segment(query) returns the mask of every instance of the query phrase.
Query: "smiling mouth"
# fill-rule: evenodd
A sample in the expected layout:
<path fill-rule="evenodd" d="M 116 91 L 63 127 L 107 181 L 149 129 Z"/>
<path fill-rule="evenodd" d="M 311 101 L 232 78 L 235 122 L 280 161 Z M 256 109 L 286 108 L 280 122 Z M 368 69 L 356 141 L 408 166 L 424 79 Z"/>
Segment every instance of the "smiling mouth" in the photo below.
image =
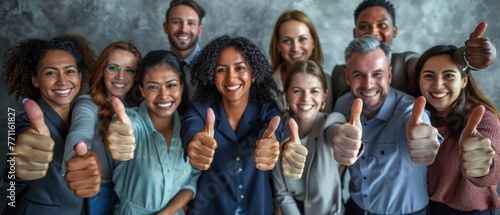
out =
<path fill-rule="evenodd" d="M 242 85 L 235 85 L 233 86 L 226 86 L 226 89 L 231 90 L 231 91 L 239 89 Z"/>
<path fill-rule="evenodd" d="M 68 89 L 64 90 L 56 90 L 52 91 L 59 95 L 65 95 L 70 93 L 72 89 Z"/>
<path fill-rule="evenodd" d="M 173 104 L 173 102 L 168 102 L 170 103 L 157 103 L 157 107 L 158 106 L 161 108 L 168 108 L 172 106 Z"/>
<path fill-rule="evenodd" d="M 300 105 L 299 107 L 303 110 L 308 111 L 306 110 L 311 110 L 313 107 L 313 105 Z"/>
<path fill-rule="evenodd" d="M 365 97 L 373 97 L 377 95 L 377 91 L 375 91 L 371 90 L 373 91 L 368 91 L 360 92 L 361 95 Z"/>
<path fill-rule="evenodd" d="M 449 94 L 447 93 L 431 93 L 432 96 L 436 98 L 442 98 L 446 96 L 447 95 Z"/>
<path fill-rule="evenodd" d="M 190 39 L 190 36 L 177 36 L 178 39 L 184 41 L 186 41 Z"/>
<path fill-rule="evenodd" d="M 123 88 L 127 85 L 125 84 L 119 84 L 113 83 L 112 85 L 115 87 L 119 88 Z"/>
<path fill-rule="evenodd" d="M 301 59 L 304 55 L 304 53 L 299 53 L 301 54 L 296 54 L 290 55 L 291 59 L 296 60 Z"/>

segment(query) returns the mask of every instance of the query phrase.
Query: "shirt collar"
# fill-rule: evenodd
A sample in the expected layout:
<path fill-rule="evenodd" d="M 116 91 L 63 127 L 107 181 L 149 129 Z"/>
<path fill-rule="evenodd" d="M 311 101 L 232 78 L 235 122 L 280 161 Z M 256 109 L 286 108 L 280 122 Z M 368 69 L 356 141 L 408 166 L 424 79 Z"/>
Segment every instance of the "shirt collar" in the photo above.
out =
<path fill-rule="evenodd" d="M 197 43 L 195 48 L 194 51 L 183 60 L 186 64 L 191 65 L 192 62 L 195 56 L 199 53 L 201 49 L 198 43 Z"/>

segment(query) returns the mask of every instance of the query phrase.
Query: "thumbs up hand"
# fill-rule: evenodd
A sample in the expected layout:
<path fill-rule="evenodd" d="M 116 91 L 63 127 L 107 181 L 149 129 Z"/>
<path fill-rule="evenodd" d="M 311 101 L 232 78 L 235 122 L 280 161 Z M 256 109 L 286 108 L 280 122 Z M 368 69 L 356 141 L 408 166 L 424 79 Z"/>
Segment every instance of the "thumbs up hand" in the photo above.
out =
<path fill-rule="evenodd" d="M 66 163 L 67 167 L 67 171 L 64 176 L 68 183 L 68 187 L 75 192 L 76 195 L 82 198 L 87 198 L 93 196 L 98 193 L 100 189 L 101 175 L 101 169 L 98 158 L 94 152 L 88 150 L 86 144 L 83 142 L 79 142 L 75 147 L 76 155 Z"/>
<path fill-rule="evenodd" d="M 438 133 L 437 129 L 429 125 L 422 121 L 421 117 L 425 108 L 426 102 L 425 97 L 421 96 L 416 99 L 414 104 L 412 113 L 407 123 L 406 130 L 407 139 L 411 161 L 416 164 L 428 165 L 433 163 L 438 151 L 439 147 L 439 142 L 437 138 Z"/>
<path fill-rule="evenodd" d="M 305 165 L 306 159 L 308 152 L 307 148 L 301 144 L 299 135 L 298 130 L 298 125 L 292 117 L 288 122 L 290 129 L 291 134 L 290 138 L 287 142 L 283 144 L 282 161 L 281 166 L 283 175 L 288 177 L 292 179 L 300 179 L 302 175 Z"/>
<path fill-rule="evenodd" d="M 55 144 L 54 140 L 50 136 L 50 132 L 44 121 L 43 112 L 35 101 L 29 99 L 25 99 L 23 104 L 26 111 L 27 115 L 30 120 L 31 126 L 18 136 L 14 150 L 11 152 L 17 153 L 15 165 L 16 170 L 15 177 L 25 180 L 33 180 L 43 178 L 46 174 L 49 167 L 49 163 L 53 160 L 53 152 Z"/>
<path fill-rule="evenodd" d="M 350 120 L 346 123 L 337 127 L 337 133 L 333 136 L 334 156 L 335 160 L 344 165 L 349 166 L 353 164 L 357 161 L 359 155 L 362 147 L 362 128 L 360 120 L 360 117 L 362 110 L 363 103 L 361 99 L 357 98 L 353 103 L 351 107 L 351 116 Z"/>
<path fill-rule="evenodd" d="M 111 100 L 112 107 L 117 115 L 117 120 L 111 123 L 110 122 L 106 136 L 106 142 L 111 155 L 114 160 L 123 161 L 131 160 L 134 156 L 134 151 L 136 147 L 136 142 L 133 130 L 131 121 L 125 111 L 123 103 L 117 98 L 113 97 Z"/>
<path fill-rule="evenodd" d="M 280 116 L 276 116 L 271 119 L 269 126 L 263 134 L 261 139 L 257 140 L 256 145 L 254 156 L 254 160 L 256 168 L 263 171 L 272 170 L 278 159 L 280 153 L 279 148 L 280 145 L 274 134 L 279 125 L 280 121 Z"/>
<path fill-rule="evenodd" d="M 197 133 L 193 138 L 188 144 L 187 149 L 187 156 L 189 157 L 189 161 L 192 166 L 200 170 L 205 170 L 209 169 L 214 158 L 215 150 L 218 146 L 216 141 L 214 138 L 214 132 L 215 114 L 211 108 L 207 108 L 206 115 L 206 123 L 204 129 Z"/>
<path fill-rule="evenodd" d="M 489 138 L 485 137 L 479 133 L 476 129 L 482 119 L 483 115 L 485 111 L 485 107 L 481 105 L 474 109 L 468 119 L 466 127 L 462 131 L 459 142 L 460 146 L 460 161 L 462 174 L 464 174 L 470 177 L 482 177 L 486 175 L 490 172 L 490 168 L 492 164 L 495 153 L 491 145 L 491 141 Z"/>
<path fill-rule="evenodd" d="M 493 63 L 496 58 L 496 50 L 495 46 L 491 43 L 489 39 L 483 36 L 484 33 L 487 27 L 487 22 L 481 22 L 470 35 L 469 39 L 465 43 L 466 48 L 464 51 L 464 58 L 468 61 L 470 66 L 478 69 L 482 69 L 486 68 Z"/>

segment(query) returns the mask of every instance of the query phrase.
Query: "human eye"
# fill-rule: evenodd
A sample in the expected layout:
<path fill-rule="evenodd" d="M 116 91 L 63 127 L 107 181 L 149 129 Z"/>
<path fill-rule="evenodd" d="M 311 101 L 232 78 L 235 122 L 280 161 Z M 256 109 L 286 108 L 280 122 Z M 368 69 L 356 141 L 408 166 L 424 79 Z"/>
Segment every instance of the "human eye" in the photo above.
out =
<path fill-rule="evenodd" d="M 159 87 L 156 85 L 151 85 L 153 84 L 149 85 L 148 84 L 147 89 L 152 91 L 154 90 L 157 90 Z"/>
<path fill-rule="evenodd" d="M 217 69 L 216 67 L 216 73 L 222 73 L 226 72 L 226 68 L 222 67 L 218 67 Z"/>
<path fill-rule="evenodd" d="M 382 72 L 378 72 L 373 75 L 375 78 L 382 78 L 383 77 L 383 73 Z"/>
<path fill-rule="evenodd" d="M 422 76 L 423 78 L 428 79 L 432 79 L 434 76 L 432 73 L 428 72 L 427 73 L 423 73 Z"/>
<path fill-rule="evenodd" d="M 369 30 L 370 28 L 371 27 L 367 24 L 359 24 L 358 27 L 358 29 L 363 30 Z"/>
<path fill-rule="evenodd" d="M 299 94 L 303 91 L 301 89 L 295 88 L 297 89 L 293 89 L 292 92 L 294 94 Z"/>
<path fill-rule="evenodd" d="M 454 74 L 450 73 L 447 73 L 442 76 L 447 79 L 452 79 L 456 77 Z"/>
<path fill-rule="evenodd" d="M 384 29 L 388 28 L 388 25 L 385 23 L 380 23 L 376 26 L 378 26 L 378 28 Z"/>
<path fill-rule="evenodd" d="M 58 75 L 57 74 L 57 72 L 53 71 L 46 71 L 45 74 L 45 76 L 49 76 L 50 77 Z"/>
<path fill-rule="evenodd" d="M 238 71 L 243 71 L 247 68 L 244 66 L 237 66 L 236 69 Z"/>
<path fill-rule="evenodd" d="M 69 69 L 65 72 L 69 75 L 72 75 L 78 73 L 78 71 L 74 69 Z"/>
<path fill-rule="evenodd" d="M 308 38 L 304 37 L 300 37 L 299 40 L 299 42 L 304 42 L 308 40 Z"/>
<path fill-rule="evenodd" d="M 365 76 L 361 73 L 354 73 L 353 76 L 355 78 L 362 78 Z"/>
<path fill-rule="evenodd" d="M 128 75 L 132 76 L 136 74 L 136 70 L 132 68 L 128 67 L 126 68 L 125 69 L 125 73 Z"/>
<path fill-rule="evenodd" d="M 176 83 L 169 83 L 168 85 L 167 83 L 167 88 L 175 88 L 179 85 Z"/>
<path fill-rule="evenodd" d="M 282 41 L 283 44 L 290 44 L 291 42 L 292 41 L 288 38 L 284 38 Z"/>
<path fill-rule="evenodd" d="M 118 72 L 122 69 L 118 66 L 116 65 L 108 65 L 107 67 L 108 71 L 113 72 Z"/>

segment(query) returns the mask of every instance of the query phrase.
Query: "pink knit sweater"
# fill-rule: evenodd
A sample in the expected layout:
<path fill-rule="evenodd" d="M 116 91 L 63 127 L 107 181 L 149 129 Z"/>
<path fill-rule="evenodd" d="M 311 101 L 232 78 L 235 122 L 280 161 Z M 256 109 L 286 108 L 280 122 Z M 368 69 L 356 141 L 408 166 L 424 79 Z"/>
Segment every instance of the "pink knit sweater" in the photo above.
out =
<path fill-rule="evenodd" d="M 444 116 L 437 116 L 436 124 L 433 124 L 444 138 L 437 155 L 435 161 L 428 169 L 428 189 L 431 200 L 443 203 L 453 208 L 461 211 L 482 210 L 500 208 L 500 198 L 497 193 L 496 189 L 500 178 L 500 120 L 493 112 L 486 110 L 482 120 L 477 128 L 478 132 L 491 140 L 492 147 L 496 153 L 489 174 L 480 178 L 473 178 L 462 174 L 460 170 L 459 157 L 459 140 L 451 138 L 446 125 Z"/>

